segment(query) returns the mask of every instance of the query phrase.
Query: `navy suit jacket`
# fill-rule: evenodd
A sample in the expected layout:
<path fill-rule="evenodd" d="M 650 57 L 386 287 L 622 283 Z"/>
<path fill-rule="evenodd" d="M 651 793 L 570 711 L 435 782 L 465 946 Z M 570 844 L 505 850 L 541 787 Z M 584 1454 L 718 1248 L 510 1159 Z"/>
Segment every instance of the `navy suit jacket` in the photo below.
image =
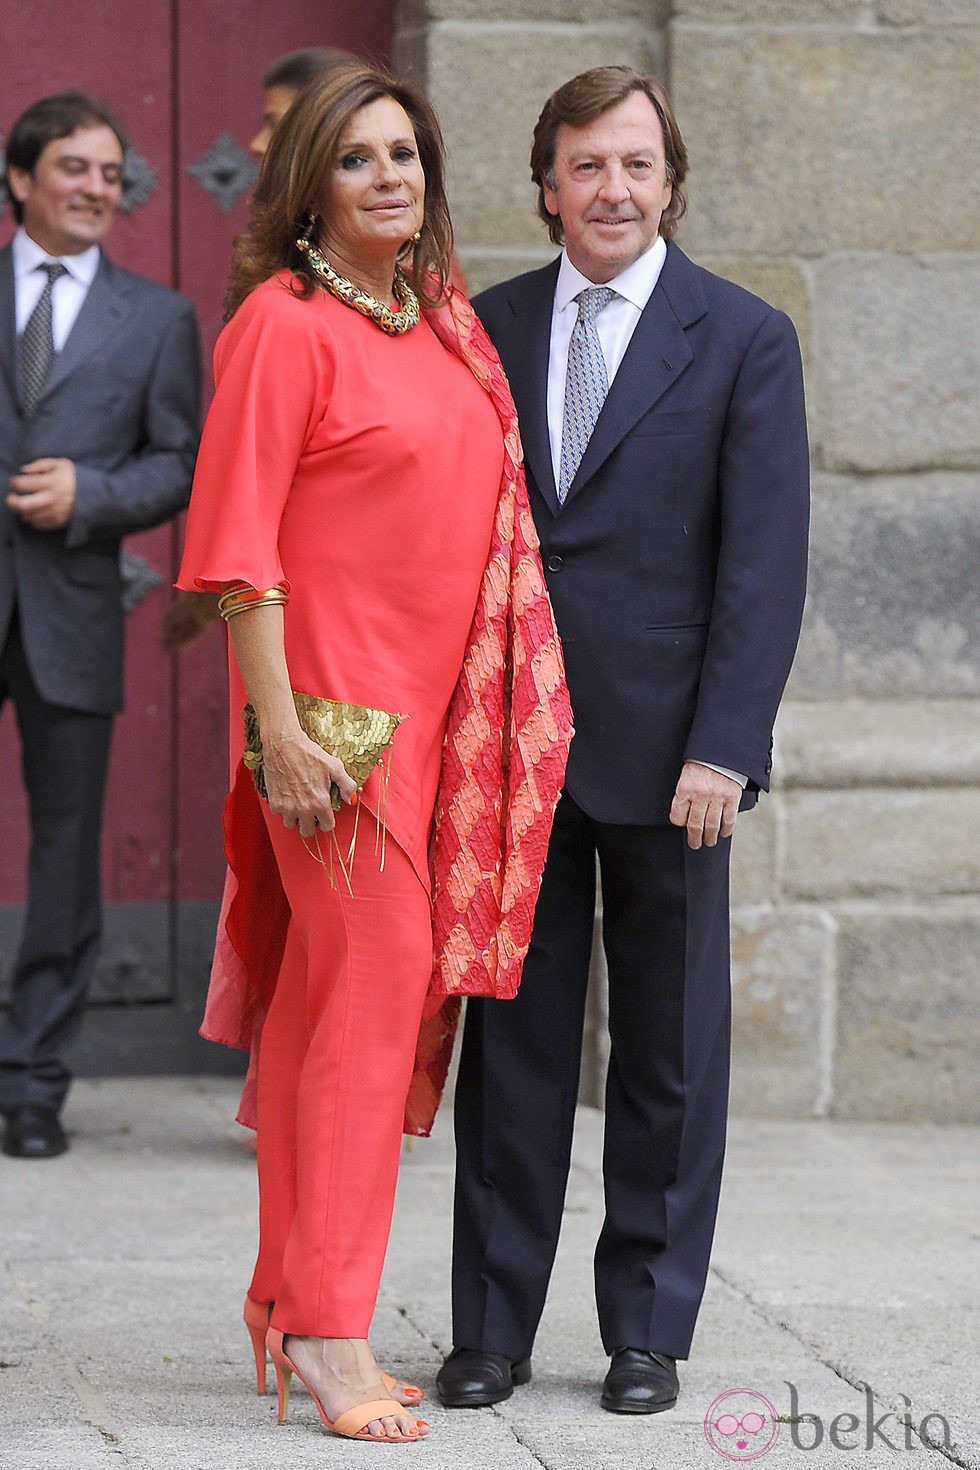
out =
<path fill-rule="evenodd" d="M 56 357 L 33 417 L 24 421 L 19 408 L 19 368 L 11 249 L 0 250 L 0 649 L 16 604 L 24 649 L 36 687 L 47 701 L 94 713 L 111 714 L 122 706 L 123 620 L 119 566 L 120 537 L 163 522 L 187 505 L 198 441 L 200 360 L 197 326 L 192 302 L 172 290 L 114 265 L 104 254 L 66 343 Z M 10 478 L 23 464 L 45 456 L 69 458 L 76 466 L 76 499 L 69 525 L 58 531 L 35 531 L 4 505 Z"/>
<path fill-rule="evenodd" d="M 576 727 L 565 786 L 579 805 L 597 820 L 613 823 L 665 823 L 684 759 L 705 761 L 747 774 L 746 807 L 770 781 L 773 722 L 798 641 L 805 592 L 809 491 L 809 466 L 800 353 L 795 330 L 784 313 L 693 263 L 671 242 L 661 276 L 630 341 L 564 505 L 559 508 L 549 445 L 546 405 L 550 329 L 558 261 L 479 294 L 474 304 L 503 362 L 518 410 L 532 507 L 565 658 Z"/>

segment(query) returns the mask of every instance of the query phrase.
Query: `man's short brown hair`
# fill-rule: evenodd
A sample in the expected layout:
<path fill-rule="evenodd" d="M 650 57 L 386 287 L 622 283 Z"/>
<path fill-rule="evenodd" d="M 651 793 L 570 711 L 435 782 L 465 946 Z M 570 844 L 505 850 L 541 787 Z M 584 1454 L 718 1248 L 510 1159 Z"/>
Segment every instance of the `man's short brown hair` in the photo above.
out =
<path fill-rule="evenodd" d="M 116 135 L 124 156 L 128 146 L 127 138 L 120 122 L 103 101 L 94 95 L 78 91 L 68 91 L 49 96 L 33 104 L 12 126 L 7 142 L 4 182 L 10 197 L 11 206 L 16 222 L 23 223 L 24 207 L 10 189 L 6 171 L 14 167 L 32 176 L 42 152 L 49 143 L 68 137 L 77 130 L 106 126 Z"/>
<path fill-rule="evenodd" d="M 666 240 L 672 238 L 686 209 L 686 200 L 682 185 L 687 173 L 688 157 L 666 90 L 658 83 L 625 66 L 608 66 L 594 68 L 578 75 L 557 89 L 546 102 L 535 127 L 530 163 L 532 179 L 538 188 L 538 213 L 548 227 L 551 240 L 558 245 L 564 244 L 564 233 L 560 217 L 549 212 L 545 203 L 543 183 L 553 187 L 553 174 L 558 132 L 561 125 L 583 126 L 624 101 L 635 92 L 641 92 L 649 99 L 660 120 L 663 135 L 668 177 L 672 189 L 671 198 L 661 218 L 659 232 Z"/>

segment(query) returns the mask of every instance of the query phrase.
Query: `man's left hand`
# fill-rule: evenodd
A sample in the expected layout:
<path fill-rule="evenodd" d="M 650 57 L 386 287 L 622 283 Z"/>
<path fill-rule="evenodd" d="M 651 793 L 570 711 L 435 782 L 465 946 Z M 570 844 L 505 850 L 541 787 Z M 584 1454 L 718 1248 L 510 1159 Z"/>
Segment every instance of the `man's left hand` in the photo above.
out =
<path fill-rule="evenodd" d="M 742 789 L 738 782 L 698 762 L 688 760 L 683 766 L 670 811 L 670 822 L 675 825 L 686 827 L 688 846 L 693 849 L 716 845 L 719 838 L 730 838 L 734 830 Z"/>
<path fill-rule="evenodd" d="M 76 474 L 73 462 L 65 458 L 42 458 L 22 466 L 19 473 L 9 480 L 11 492 L 7 497 L 6 505 L 36 530 L 49 531 L 61 529 L 69 522 L 73 509 L 76 491 Z"/>

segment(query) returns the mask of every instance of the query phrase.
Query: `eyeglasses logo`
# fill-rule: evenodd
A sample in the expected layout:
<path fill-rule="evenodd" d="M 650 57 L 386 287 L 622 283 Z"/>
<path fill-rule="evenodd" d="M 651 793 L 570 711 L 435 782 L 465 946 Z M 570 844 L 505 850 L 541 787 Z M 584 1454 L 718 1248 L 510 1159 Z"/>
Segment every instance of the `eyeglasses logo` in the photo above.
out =
<path fill-rule="evenodd" d="M 704 1419 L 704 1432 L 709 1445 L 718 1453 L 731 1461 L 743 1463 L 759 1459 L 770 1450 L 778 1438 L 780 1423 L 776 1410 L 769 1400 L 755 1390 L 739 1388 L 729 1390 L 717 1397 L 709 1407 Z"/>

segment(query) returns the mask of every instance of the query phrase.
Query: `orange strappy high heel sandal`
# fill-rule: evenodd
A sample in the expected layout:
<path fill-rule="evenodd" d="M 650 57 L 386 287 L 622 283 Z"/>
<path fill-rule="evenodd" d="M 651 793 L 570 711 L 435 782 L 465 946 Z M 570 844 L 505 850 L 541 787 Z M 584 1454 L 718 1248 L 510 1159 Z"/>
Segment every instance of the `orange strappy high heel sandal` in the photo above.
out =
<path fill-rule="evenodd" d="M 371 1421 L 402 1412 L 405 1406 L 392 1399 L 368 1401 L 342 1413 L 331 1421 L 316 1393 L 286 1354 L 283 1345 L 284 1335 L 280 1330 L 269 1327 L 266 1344 L 276 1370 L 278 1397 L 278 1423 L 285 1424 L 288 1418 L 290 1382 L 294 1373 L 304 1384 L 326 1428 L 338 1436 L 378 1443 L 410 1443 L 422 1441 L 422 1434 L 374 1435 L 366 1432 L 366 1427 Z M 417 1427 L 429 1427 L 425 1421 L 416 1420 Z"/>
<path fill-rule="evenodd" d="M 256 1393 L 261 1396 L 266 1393 L 267 1384 L 266 1361 L 266 1336 L 269 1329 L 272 1307 L 272 1303 L 257 1303 L 246 1295 L 243 1310 L 243 1319 L 250 1336 L 255 1360 L 256 1376 Z M 391 1396 L 399 1395 L 399 1403 L 401 1408 L 415 1408 L 426 1395 L 421 1387 L 394 1378 L 381 1370 L 381 1379 L 385 1388 Z"/>

